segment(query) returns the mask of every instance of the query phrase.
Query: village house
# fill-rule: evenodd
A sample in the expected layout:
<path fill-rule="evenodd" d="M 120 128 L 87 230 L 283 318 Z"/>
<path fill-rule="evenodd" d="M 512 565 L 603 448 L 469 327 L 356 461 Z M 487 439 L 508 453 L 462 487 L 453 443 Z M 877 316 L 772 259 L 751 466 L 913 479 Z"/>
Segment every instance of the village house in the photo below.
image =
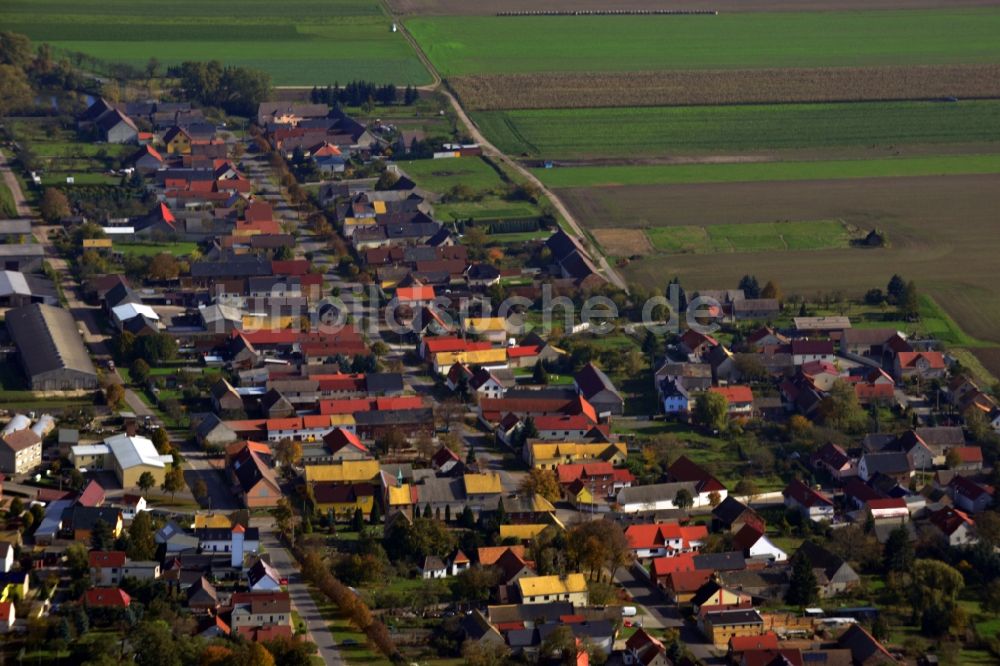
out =
<path fill-rule="evenodd" d="M 784 503 L 787 508 L 798 510 L 804 517 L 817 522 L 821 520 L 833 520 L 835 513 L 833 501 L 822 493 L 808 486 L 800 480 L 794 479 L 783 491 Z"/>
<path fill-rule="evenodd" d="M 588 591 L 585 577 L 579 573 L 570 573 L 563 577 L 556 575 L 527 577 L 519 578 L 516 583 L 521 602 L 525 604 L 540 604 L 555 601 L 566 601 L 575 606 L 586 606 L 588 602 Z"/>

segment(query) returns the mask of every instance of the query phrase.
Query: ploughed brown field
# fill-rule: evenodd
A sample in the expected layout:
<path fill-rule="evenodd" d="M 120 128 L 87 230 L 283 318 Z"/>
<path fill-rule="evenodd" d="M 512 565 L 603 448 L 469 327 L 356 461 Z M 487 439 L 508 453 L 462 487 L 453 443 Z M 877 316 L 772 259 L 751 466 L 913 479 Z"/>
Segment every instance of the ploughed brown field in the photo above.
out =
<path fill-rule="evenodd" d="M 618 73 L 555 73 L 465 76 L 449 78 L 449 83 L 468 110 L 480 110 L 735 104 L 931 99 L 951 97 L 964 98 L 1000 98 L 1000 64 L 981 65 L 731 70 L 688 70 Z"/>
<path fill-rule="evenodd" d="M 694 2 L 687 0 L 547 0 L 543 3 L 533 0 L 388 0 L 392 11 L 398 14 L 417 15 L 491 15 L 501 12 L 521 11 L 532 12 L 541 10 L 554 11 L 663 10 L 714 10 L 722 12 L 787 11 L 821 11 L 887 9 L 923 9 L 953 7 L 986 7 L 1000 5 L 999 0 L 701 0 Z"/>
<path fill-rule="evenodd" d="M 996 238 L 1000 222 L 1000 175 L 815 181 L 668 185 L 560 189 L 559 194 L 578 219 L 593 230 L 774 221 L 839 219 L 866 230 L 876 226 L 886 232 L 891 246 L 877 249 L 852 248 L 772 253 L 679 254 L 675 255 L 651 254 L 624 267 L 626 278 L 633 282 L 661 289 L 669 276 L 677 275 L 687 288 L 714 288 L 735 284 L 744 273 L 778 281 L 786 292 L 810 296 L 837 291 L 858 297 L 871 287 L 883 287 L 894 272 L 914 281 L 953 316 L 968 334 L 980 339 L 1000 343 L 1000 277 L 997 273 Z"/>
<path fill-rule="evenodd" d="M 1000 348 L 981 348 L 971 350 L 972 352 L 988 371 L 995 377 L 1000 377 Z"/>

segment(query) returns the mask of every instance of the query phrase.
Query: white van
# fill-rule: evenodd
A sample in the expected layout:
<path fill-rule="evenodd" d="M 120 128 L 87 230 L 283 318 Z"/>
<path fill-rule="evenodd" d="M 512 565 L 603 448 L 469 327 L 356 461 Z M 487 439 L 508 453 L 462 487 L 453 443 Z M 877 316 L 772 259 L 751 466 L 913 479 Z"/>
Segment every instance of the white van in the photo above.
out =
<path fill-rule="evenodd" d="M 637 614 L 637 608 L 634 606 L 623 606 L 622 609 L 622 617 L 635 617 Z"/>

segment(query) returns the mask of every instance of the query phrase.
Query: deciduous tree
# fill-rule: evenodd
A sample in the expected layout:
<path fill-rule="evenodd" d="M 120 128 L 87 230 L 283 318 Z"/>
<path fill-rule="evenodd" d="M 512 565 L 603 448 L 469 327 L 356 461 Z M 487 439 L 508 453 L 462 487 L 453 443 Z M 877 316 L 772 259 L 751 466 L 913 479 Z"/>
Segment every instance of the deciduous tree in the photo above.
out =
<path fill-rule="evenodd" d="M 540 495 L 551 502 L 559 501 L 560 493 L 560 488 L 558 480 L 555 474 L 552 470 L 533 468 L 523 479 L 519 487 L 520 492 L 530 495 L 535 494 Z"/>

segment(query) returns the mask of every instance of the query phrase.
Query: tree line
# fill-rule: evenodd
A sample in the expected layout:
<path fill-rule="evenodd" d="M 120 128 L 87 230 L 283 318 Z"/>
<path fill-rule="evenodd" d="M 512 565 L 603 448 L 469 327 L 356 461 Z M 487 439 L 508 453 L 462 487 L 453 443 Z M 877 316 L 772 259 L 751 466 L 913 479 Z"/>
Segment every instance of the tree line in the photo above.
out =
<path fill-rule="evenodd" d="M 178 78 L 182 87 L 190 99 L 194 99 L 204 105 L 218 107 L 231 114 L 245 116 L 254 116 L 260 103 L 267 100 L 271 91 L 271 79 L 269 74 L 260 70 L 236 66 L 226 66 L 216 60 L 205 62 L 187 61 L 168 70 L 168 75 Z"/>
<path fill-rule="evenodd" d="M 323 88 L 314 86 L 311 91 L 310 98 L 312 103 L 338 104 L 352 106 L 360 106 L 366 104 L 394 105 L 399 101 L 398 90 L 396 86 L 392 84 L 379 85 L 374 82 L 357 80 L 349 82 L 342 89 L 338 82 Z M 409 106 L 416 102 L 419 97 L 418 91 L 412 86 L 408 85 L 403 91 L 402 104 Z"/>

